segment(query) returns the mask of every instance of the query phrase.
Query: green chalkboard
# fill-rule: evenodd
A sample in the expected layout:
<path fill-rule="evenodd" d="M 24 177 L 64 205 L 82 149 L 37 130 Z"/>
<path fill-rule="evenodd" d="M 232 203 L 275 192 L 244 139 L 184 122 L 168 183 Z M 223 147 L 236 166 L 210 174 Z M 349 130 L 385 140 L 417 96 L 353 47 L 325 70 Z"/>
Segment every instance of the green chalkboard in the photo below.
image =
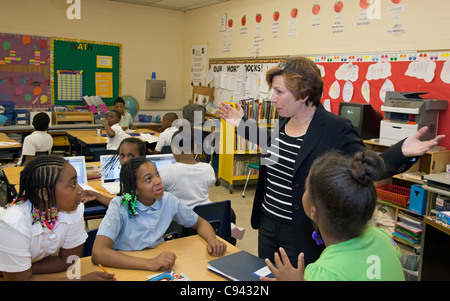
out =
<path fill-rule="evenodd" d="M 51 51 L 53 55 L 51 70 L 53 105 L 84 106 L 85 104 L 82 97 L 86 95 L 91 96 L 100 95 L 107 106 L 113 105 L 114 99 L 120 95 L 121 85 L 121 44 L 117 44 L 91 41 L 52 38 Z M 101 81 L 105 79 L 105 74 L 108 82 L 102 86 Z M 112 75 L 112 79 L 107 76 Z"/>

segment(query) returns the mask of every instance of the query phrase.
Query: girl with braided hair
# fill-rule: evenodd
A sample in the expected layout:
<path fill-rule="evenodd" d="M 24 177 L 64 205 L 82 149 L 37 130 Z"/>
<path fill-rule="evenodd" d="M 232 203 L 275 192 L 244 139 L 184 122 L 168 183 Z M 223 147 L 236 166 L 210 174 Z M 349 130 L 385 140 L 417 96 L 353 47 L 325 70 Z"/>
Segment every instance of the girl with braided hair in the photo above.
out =
<path fill-rule="evenodd" d="M 302 200 L 306 215 L 312 220 L 316 228 L 313 237 L 318 244 L 322 244 L 326 246 L 319 259 L 304 268 L 304 254 L 300 253 L 298 257 L 298 269 L 292 266 L 284 249 L 280 248 L 280 255 L 276 252 L 275 259 L 276 268 L 267 258 L 266 263 L 277 280 L 325 280 L 364 281 L 369 280 L 400 281 L 404 280 L 403 268 L 400 261 L 401 255 L 399 248 L 386 232 L 378 228 L 367 225 L 372 216 L 376 205 L 377 197 L 374 182 L 384 170 L 384 162 L 380 157 L 371 151 L 366 150 L 356 153 L 352 159 L 336 152 L 329 152 L 315 160 L 311 168 L 305 184 L 306 190 Z M 276 279 L 263 277 L 263 281 Z"/>
<path fill-rule="evenodd" d="M 39 156 L 30 161 L 20 173 L 20 186 L 18 198 L 4 208 L 0 208 L 0 270 L 6 280 L 56 280 L 58 279 L 39 275 L 64 271 L 68 269 L 71 263 L 67 263 L 69 256 L 80 255 L 87 236 L 83 220 L 84 207 L 81 203 L 84 191 L 77 183 L 77 174 L 75 169 L 63 158 L 55 156 Z M 84 280 L 114 280 L 114 275 L 101 272 L 96 272 L 80 277 Z"/>
<path fill-rule="evenodd" d="M 162 181 L 156 168 L 146 157 L 139 157 L 128 160 L 122 167 L 120 175 L 120 196 L 113 198 L 110 203 L 106 214 L 100 226 L 93 246 L 92 257 L 93 263 L 122 268 L 156 271 L 160 269 L 171 269 L 175 262 L 176 254 L 166 251 L 154 258 L 139 258 L 116 250 L 135 251 L 147 248 L 154 248 L 164 240 L 164 234 L 173 221 L 187 228 L 193 227 L 207 243 L 206 251 L 215 256 L 222 256 L 226 250 L 226 244 L 217 238 L 211 225 L 169 192 L 164 192 Z"/>

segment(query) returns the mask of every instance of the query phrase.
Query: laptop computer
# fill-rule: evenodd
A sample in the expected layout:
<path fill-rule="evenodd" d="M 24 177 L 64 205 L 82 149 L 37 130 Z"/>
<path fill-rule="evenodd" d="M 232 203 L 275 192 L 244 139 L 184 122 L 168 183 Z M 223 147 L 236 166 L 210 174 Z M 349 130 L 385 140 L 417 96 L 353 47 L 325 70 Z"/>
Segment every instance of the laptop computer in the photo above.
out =
<path fill-rule="evenodd" d="M 146 158 L 153 163 L 158 170 L 161 170 L 162 167 L 167 164 L 172 164 L 176 163 L 176 159 L 175 161 L 173 154 L 157 154 L 155 155 L 147 155 Z"/>
<path fill-rule="evenodd" d="M 108 170 L 104 170 L 108 163 L 114 155 L 100 155 L 100 164 L 102 171 L 101 182 L 101 186 L 109 193 L 115 195 L 120 192 L 120 175 L 121 167 L 120 163 L 118 159 L 114 166 L 112 166 Z"/>
<path fill-rule="evenodd" d="M 85 157 L 83 156 L 75 156 L 71 157 L 64 157 L 64 159 L 70 163 L 75 169 L 77 173 L 77 183 L 85 190 L 91 190 L 97 192 L 99 192 L 97 190 L 88 185 L 86 168 Z"/>

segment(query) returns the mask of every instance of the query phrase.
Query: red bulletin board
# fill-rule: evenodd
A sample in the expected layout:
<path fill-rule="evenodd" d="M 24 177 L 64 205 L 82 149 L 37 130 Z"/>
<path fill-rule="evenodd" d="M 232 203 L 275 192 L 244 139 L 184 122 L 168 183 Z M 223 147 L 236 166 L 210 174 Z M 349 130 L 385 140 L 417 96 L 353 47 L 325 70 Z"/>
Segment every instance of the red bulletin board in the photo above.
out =
<path fill-rule="evenodd" d="M 394 54 L 361 55 L 329 56 L 322 56 L 310 57 L 317 65 L 322 66 L 325 74 L 323 75 L 324 89 L 322 103 L 328 98 L 330 101 L 332 113 L 338 114 L 339 107 L 339 103 L 344 101 L 343 96 L 343 92 L 344 86 L 349 79 L 337 79 L 336 71 L 343 65 L 351 63 L 359 68 L 357 80 L 351 81 L 354 91 L 350 102 L 362 103 L 366 103 L 362 90 L 363 83 L 367 80 L 370 86 L 370 103 L 374 109 L 378 110 L 384 115 L 380 108 L 383 103 L 380 97 L 380 91 L 387 78 L 391 81 L 396 91 L 403 92 L 429 92 L 421 98 L 450 100 L 450 84 L 448 78 L 441 77 L 442 71 L 449 74 L 450 70 L 449 51 L 431 53 L 427 52 L 417 52 L 405 54 L 398 53 Z M 435 62 L 434 78 L 428 82 L 423 79 L 406 75 L 406 73 L 412 62 L 419 69 L 426 65 L 420 62 Z M 438 126 L 438 134 L 445 134 L 447 137 L 439 144 L 444 147 L 450 150 L 450 108 L 444 111 L 440 111 Z M 384 78 L 368 80 L 366 77 L 369 67 L 378 62 L 389 63 L 391 68 L 391 75 Z M 335 100 L 330 95 L 330 88 L 336 80 L 340 83 L 340 94 Z"/>

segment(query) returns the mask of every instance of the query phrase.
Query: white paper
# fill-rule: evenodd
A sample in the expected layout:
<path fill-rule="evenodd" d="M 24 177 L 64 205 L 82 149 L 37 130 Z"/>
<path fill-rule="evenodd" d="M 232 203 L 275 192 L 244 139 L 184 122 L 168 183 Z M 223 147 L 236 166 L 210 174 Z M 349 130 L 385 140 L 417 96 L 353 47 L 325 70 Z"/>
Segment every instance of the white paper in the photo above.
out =
<path fill-rule="evenodd" d="M 367 103 L 370 103 L 370 84 L 367 80 L 362 84 L 361 91 L 361 92 L 364 98 Z"/>
<path fill-rule="evenodd" d="M 447 60 L 444 64 L 440 75 L 441 79 L 444 83 L 450 84 L 450 60 Z"/>
<path fill-rule="evenodd" d="M 383 103 L 385 102 L 386 92 L 391 91 L 395 91 L 395 89 L 393 83 L 388 79 L 386 79 L 386 80 L 381 89 L 380 88 L 379 96 L 381 100 Z"/>
<path fill-rule="evenodd" d="M 434 61 L 414 61 L 409 64 L 408 69 L 405 74 L 405 75 L 418 78 L 419 79 L 423 79 L 427 82 L 429 83 L 433 80 L 435 76 L 436 64 Z"/>
<path fill-rule="evenodd" d="M 367 80 L 372 80 L 383 79 L 387 78 L 392 75 L 391 70 L 391 66 L 390 62 L 378 62 L 375 64 L 370 65 L 367 72 L 366 77 Z"/>
<path fill-rule="evenodd" d="M 346 81 L 346 82 L 343 89 L 343 98 L 344 102 L 350 102 L 353 97 L 354 88 L 352 83 L 350 81 Z"/>
<path fill-rule="evenodd" d="M 266 266 L 254 272 L 253 274 L 259 277 L 264 277 L 270 274 L 271 274 L 271 273 L 270 269 Z"/>
<path fill-rule="evenodd" d="M 329 96 L 333 99 L 337 99 L 339 97 L 340 93 L 340 85 L 338 81 L 336 80 L 331 86 L 329 90 Z"/>
<path fill-rule="evenodd" d="M 355 82 L 358 78 L 359 68 L 358 66 L 351 63 L 346 63 L 342 65 L 341 65 L 337 71 L 336 71 L 335 75 L 337 80 L 343 80 Z"/>

